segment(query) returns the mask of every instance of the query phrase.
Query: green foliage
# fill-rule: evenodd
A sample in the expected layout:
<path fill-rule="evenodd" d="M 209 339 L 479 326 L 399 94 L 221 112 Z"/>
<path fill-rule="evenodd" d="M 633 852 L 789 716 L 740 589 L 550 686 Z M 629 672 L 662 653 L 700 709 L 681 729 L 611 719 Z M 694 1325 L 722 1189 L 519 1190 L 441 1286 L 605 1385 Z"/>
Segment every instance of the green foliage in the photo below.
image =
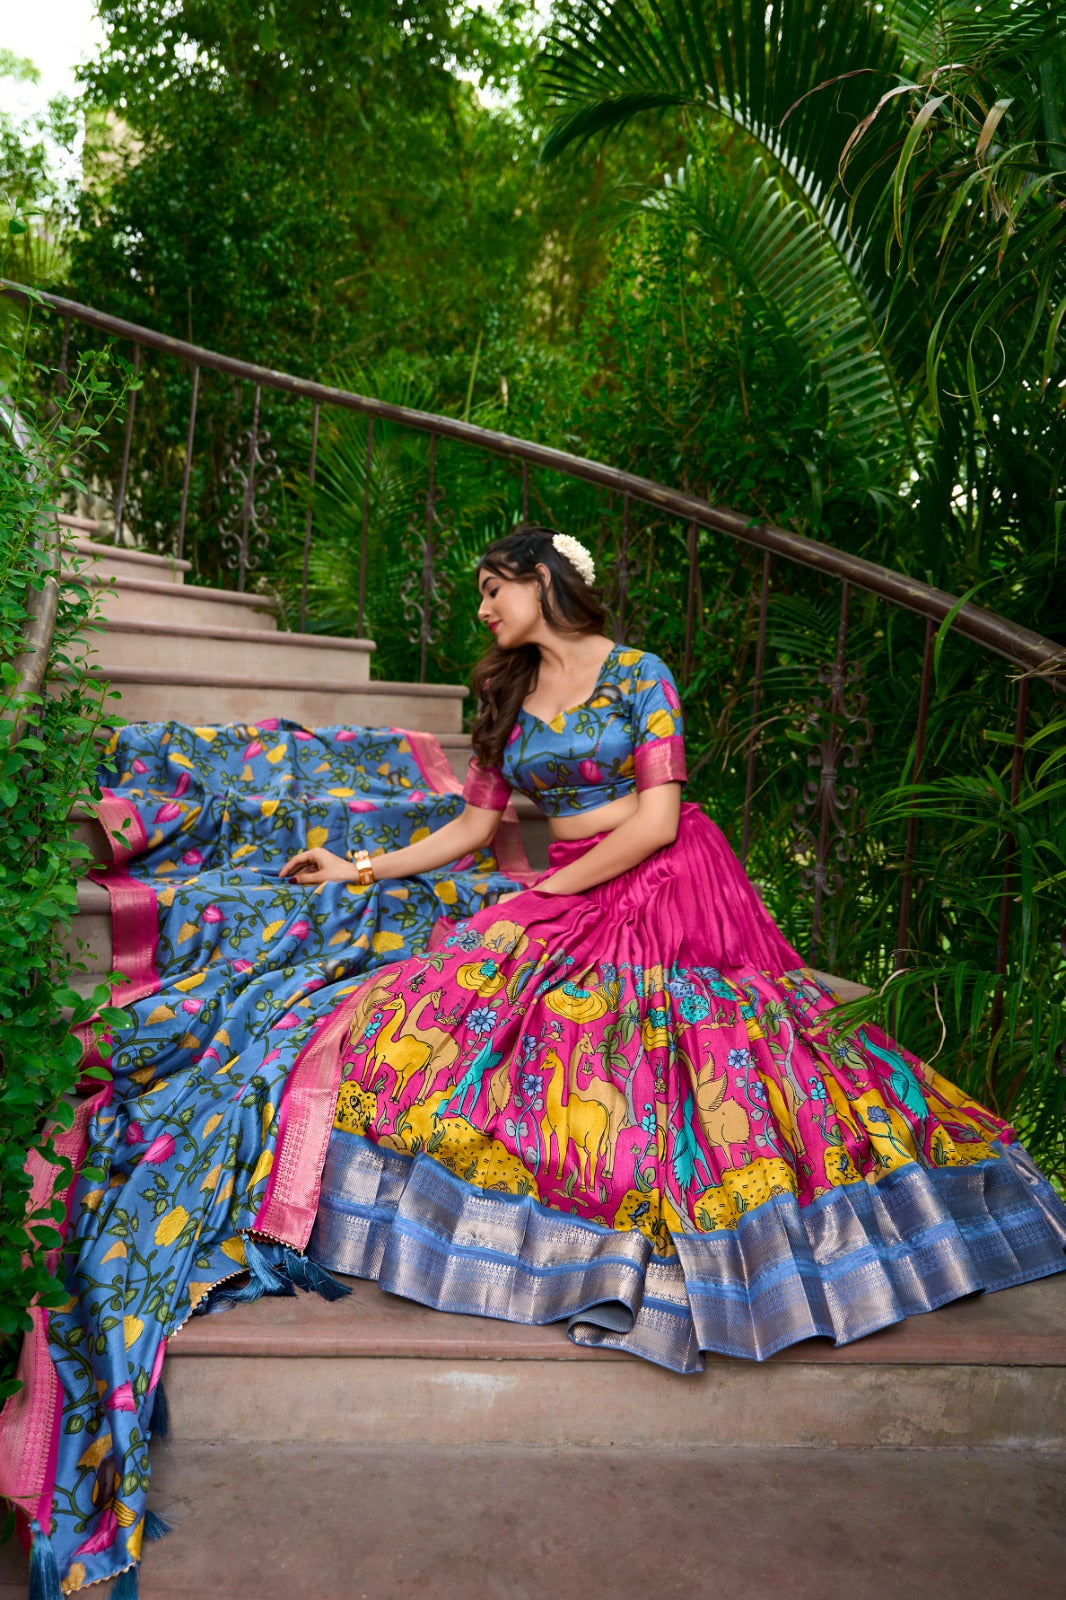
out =
<path fill-rule="evenodd" d="M 56 280 L 63 269 L 66 215 L 72 202 L 69 183 L 55 177 L 47 147 L 71 149 L 77 128 L 73 105 L 64 97 L 55 97 L 44 114 L 20 123 L 0 108 L 0 229 L 5 235 L 5 271 L 19 282 L 31 284 Z M 11 51 L 0 49 L 0 81 L 36 82 L 39 75 L 32 62 L 16 57 Z"/>
<path fill-rule="evenodd" d="M 53 650 L 53 693 L 34 702 L 21 689 L 16 666 L 33 596 L 58 575 L 50 532 L 62 493 L 78 484 L 82 464 L 95 448 L 121 393 L 102 359 L 76 371 L 54 406 L 34 398 L 23 344 L 2 347 L 16 378 L 5 398 L 31 430 L 32 447 L 21 450 L 6 428 L 0 428 L 0 798 L 4 816 L 0 839 L 0 1088 L 0 1401 L 18 1386 L 12 1374 L 30 1303 L 55 1306 L 66 1297 L 61 1282 L 50 1273 L 46 1254 L 59 1244 L 63 1202 L 54 1199 L 30 1211 L 30 1178 L 23 1166 L 30 1151 L 39 1151 L 54 1167 L 59 1191 L 71 1177 L 70 1163 L 55 1154 L 47 1127 L 70 1128 L 74 1113 L 69 1097 L 78 1078 L 82 1047 L 69 1026 L 86 1023 L 100 1005 L 99 1030 L 112 1020 L 106 985 L 83 997 L 73 986 L 62 942 L 76 907 L 76 878 L 84 869 L 86 851 L 73 838 L 70 817 L 73 800 L 94 788 L 94 735 L 101 719 L 101 689 L 84 675 L 83 656 L 92 610 L 90 588 L 67 572 L 61 586 Z M 54 374 L 35 373 L 33 378 L 54 381 Z"/>

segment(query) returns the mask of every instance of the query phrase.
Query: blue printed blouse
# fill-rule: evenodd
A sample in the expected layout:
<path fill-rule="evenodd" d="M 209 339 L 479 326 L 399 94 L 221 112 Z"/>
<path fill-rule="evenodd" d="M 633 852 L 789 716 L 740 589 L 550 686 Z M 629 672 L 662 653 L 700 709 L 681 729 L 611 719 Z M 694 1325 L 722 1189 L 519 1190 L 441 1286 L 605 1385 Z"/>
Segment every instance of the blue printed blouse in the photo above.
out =
<path fill-rule="evenodd" d="M 686 778 L 682 719 L 676 686 L 669 668 L 656 655 L 615 643 L 605 661 L 592 696 L 547 722 L 521 707 L 498 767 L 484 768 L 472 759 L 463 791 L 464 800 L 477 807 L 503 811 L 512 789 L 528 795 L 548 817 L 562 817 L 592 810 L 626 794 Z"/>

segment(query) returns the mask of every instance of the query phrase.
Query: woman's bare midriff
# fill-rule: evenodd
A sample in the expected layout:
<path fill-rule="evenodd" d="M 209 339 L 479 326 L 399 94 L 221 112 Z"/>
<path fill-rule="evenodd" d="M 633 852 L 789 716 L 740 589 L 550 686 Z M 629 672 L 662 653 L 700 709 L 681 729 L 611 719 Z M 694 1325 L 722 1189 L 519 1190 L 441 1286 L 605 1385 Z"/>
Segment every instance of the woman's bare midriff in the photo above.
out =
<path fill-rule="evenodd" d="M 638 807 L 637 796 L 634 791 L 595 809 L 564 817 L 550 818 L 550 831 L 552 839 L 562 841 L 580 840 L 601 833 L 610 832 L 636 813 Z"/>

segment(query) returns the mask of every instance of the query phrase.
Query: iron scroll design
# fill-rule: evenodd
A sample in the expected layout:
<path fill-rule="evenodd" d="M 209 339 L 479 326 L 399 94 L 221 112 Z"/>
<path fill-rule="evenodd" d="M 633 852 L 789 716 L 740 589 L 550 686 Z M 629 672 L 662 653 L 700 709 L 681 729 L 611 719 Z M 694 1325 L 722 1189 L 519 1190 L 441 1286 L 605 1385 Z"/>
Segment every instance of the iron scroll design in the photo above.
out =
<path fill-rule="evenodd" d="M 842 868 L 852 859 L 853 841 L 861 818 L 856 784 L 839 781 L 841 772 L 857 769 L 861 752 L 872 744 L 872 727 L 865 714 L 869 698 L 858 686 L 862 677 L 858 662 L 846 660 L 849 585 L 843 585 L 835 661 L 818 670 L 818 686 L 829 694 L 815 693 L 803 713 L 802 728 L 813 743 L 807 758 L 808 766 L 818 768 L 818 776 L 804 782 L 801 799 L 793 807 L 793 853 L 801 861 L 800 886 L 812 894 L 811 951 L 819 948 L 824 898 L 838 894 L 843 886 Z"/>
<path fill-rule="evenodd" d="M 408 519 L 405 552 L 408 556 L 407 573 L 399 589 L 404 615 L 417 623 L 410 637 L 419 647 L 419 682 L 426 682 L 429 647 L 440 639 L 440 627 L 433 617 L 445 615 L 454 591 L 454 583 L 440 567 L 441 534 L 447 536 L 454 529 L 454 511 L 441 508 L 445 495 L 436 482 L 436 435 L 430 435 L 428 488 L 415 494 L 416 508 Z"/>
<path fill-rule="evenodd" d="M 231 452 L 222 477 L 223 486 L 232 496 L 232 503 L 219 525 L 221 547 L 227 553 L 227 567 L 237 572 L 237 591 L 244 592 L 248 572 L 256 570 L 277 521 L 267 504 L 269 493 L 281 475 L 275 451 L 270 446 L 270 433 L 260 427 L 260 388 L 256 387 L 251 428 L 239 437 Z"/>

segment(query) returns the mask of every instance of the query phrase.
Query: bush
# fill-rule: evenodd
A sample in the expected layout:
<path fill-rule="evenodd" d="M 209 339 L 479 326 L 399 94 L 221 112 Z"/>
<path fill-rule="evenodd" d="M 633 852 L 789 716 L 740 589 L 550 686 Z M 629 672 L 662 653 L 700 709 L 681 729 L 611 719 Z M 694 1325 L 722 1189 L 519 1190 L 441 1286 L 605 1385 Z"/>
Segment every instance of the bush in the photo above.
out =
<path fill-rule="evenodd" d="M 57 399 L 40 398 L 54 387 L 54 375 L 32 366 L 26 355 L 30 315 L 13 342 L 0 341 L 7 414 L 20 416 L 32 444 L 22 450 L 6 426 L 0 428 L 0 897 L 0 1213 L 0 1401 L 19 1387 L 13 1375 L 21 1334 L 31 1326 L 26 1308 L 35 1300 L 50 1308 L 65 1299 L 65 1290 L 48 1268 L 47 1253 L 60 1244 L 63 1202 L 57 1198 L 30 1212 L 26 1155 L 36 1149 L 55 1166 L 56 1191 L 61 1192 L 71 1177 L 70 1163 L 54 1154 L 50 1129 L 71 1127 L 74 1113 L 70 1097 L 80 1075 L 81 1046 L 70 1025 L 84 1024 L 102 1006 L 97 1033 L 111 1021 L 104 984 L 85 997 L 76 992 L 63 942 L 76 908 L 76 879 L 84 870 L 86 851 L 72 836 L 71 813 L 74 800 L 94 788 L 94 736 L 101 720 L 104 689 L 87 675 L 83 653 L 94 610 L 91 588 L 68 569 L 60 586 L 51 660 L 52 693 L 39 697 L 21 693 L 17 664 L 34 594 L 59 577 L 55 517 L 64 495 L 79 487 L 79 469 L 96 448 L 100 429 L 114 412 L 123 391 L 102 357 L 78 368 Z"/>

